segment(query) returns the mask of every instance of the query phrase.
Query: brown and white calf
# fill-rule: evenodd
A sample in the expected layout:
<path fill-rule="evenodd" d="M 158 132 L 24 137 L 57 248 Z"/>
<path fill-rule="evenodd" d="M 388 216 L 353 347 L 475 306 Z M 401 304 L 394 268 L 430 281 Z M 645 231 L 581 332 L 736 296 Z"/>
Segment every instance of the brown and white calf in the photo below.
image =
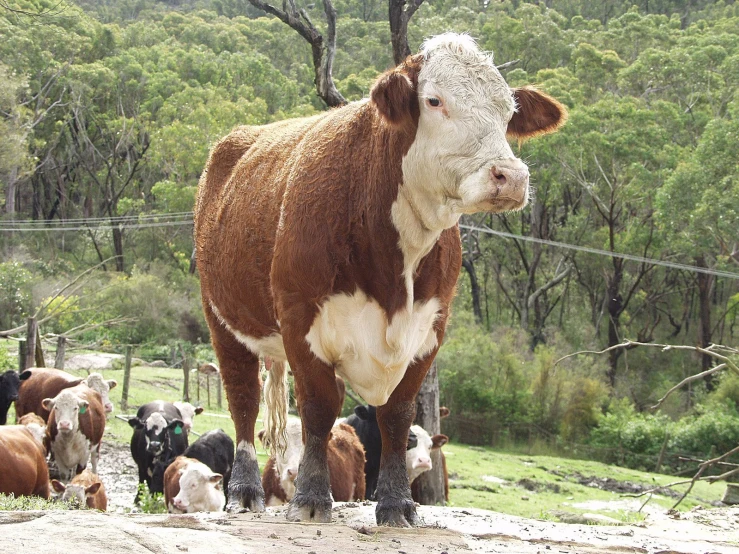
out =
<path fill-rule="evenodd" d="M 228 501 L 261 512 L 265 506 L 254 446 L 254 428 L 260 401 L 259 356 L 275 360 L 265 390 L 267 431 L 276 450 L 285 447 L 282 431 L 286 417 L 286 360 L 291 368 L 305 433 L 305 446 L 296 493 L 287 511 L 287 519 L 324 522 L 331 520 L 330 484 L 326 453 L 331 429 L 339 412 L 339 396 L 334 377 L 337 373 L 377 411 L 383 447 L 377 493 L 376 519 L 380 524 L 405 525 L 417 523 L 405 465 L 406 442 L 415 411 L 414 399 L 442 341 L 462 261 L 458 221 L 463 214 L 519 210 L 529 199 L 528 166 L 514 155 L 506 137 L 519 140 L 557 130 L 567 117 L 563 105 L 531 87 L 510 89 L 488 55 L 466 35 L 446 34 L 427 40 L 420 52 L 377 78 L 369 98 L 307 118 L 284 121 L 261 127 L 238 127 L 214 147 L 200 181 L 195 213 L 195 237 L 203 303 L 237 435 L 237 451 Z"/>
<path fill-rule="evenodd" d="M 105 414 L 99 394 L 84 384 L 63 390 L 53 398 L 45 398 L 42 403 L 45 409 L 49 411 L 49 417 L 47 423 L 47 439 L 48 449 L 56 461 L 61 481 L 68 482 L 77 474 L 85 469 L 90 459 L 93 473 L 97 473 L 100 448 L 105 426 Z"/>
<path fill-rule="evenodd" d="M 76 377 L 64 371 L 50 368 L 30 368 L 21 373 L 21 382 L 16 403 L 16 420 L 28 413 L 34 413 L 48 421 L 49 413 L 43 406 L 43 399 L 48 398 L 53 398 L 63 390 L 69 388 L 77 386 L 84 383 L 99 394 L 106 414 L 113 411 L 113 405 L 109 398 L 109 391 L 117 385 L 117 380 L 107 380 L 99 373 L 92 373 L 86 378 Z"/>
<path fill-rule="evenodd" d="M 60 500 L 70 503 L 79 507 L 85 506 L 88 508 L 103 511 L 107 511 L 107 495 L 103 484 L 99 477 L 88 469 L 75 476 L 68 485 L 66 485 L 55 479 L 50 482 L 53 490 L 60 494 Z"/>
<path fill-rule="evenodd" d="M 164 474 L 164 488 L 165 504 L 170 513 L 218 512 L 224 510 L 225 498 L 222 486 L 223 475 L 214 472 L 206 465 L 198 460 L 179 455 L 167 468 Z"/>
<path fill-rule="evenodd" d="M 344 501 L 365 500 L 365 483 L 364 470 L 365 458 L 363 446 L 352 427 L 344 423 L 338 423 L 332 428 L 327 450 L 327 460 L 329 469 L 332 498 L 338 502 Z M 291 501 L 296 492 L 296 481 L 300 475 L 299 468 L 304 449 L 301 422 L 297 419 L 290 419 L 286 426 L 287 447 L 284 452 L 280 452 L 275 456 L 270 456 L 262 474 L 262 482 L 267 506 L 281 505 Z M 264 437 L 264 431 L 260 431 L 260 438 Z"/>
<path fill-rule="evenodd" d="M 11 426 L 0 426 L 0 493 L 18 496 L 39 496 L 45 499 L 49 499 L 49 478 L 45 451 L 27 428 L 21 425 L 13 425 Z"/>

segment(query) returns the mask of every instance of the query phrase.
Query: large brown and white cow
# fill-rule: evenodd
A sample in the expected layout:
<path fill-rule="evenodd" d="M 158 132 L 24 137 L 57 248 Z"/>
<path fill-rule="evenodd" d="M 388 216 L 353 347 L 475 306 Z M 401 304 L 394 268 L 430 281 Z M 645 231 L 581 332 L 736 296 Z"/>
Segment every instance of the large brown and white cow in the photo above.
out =
<path fill-rule="evenodd" d="M 529 199 L 529 174 L 526 164 L 515 156 L 506 138 L 522 139 L 557 130 L 566 118 L 566 109 L 555 100 L 531 88 L 510 89 L 492 61 L 467 35 L 445 34 L 429 39 L 418 53 L 378 78 L 368 99 L 308 118 L 284 121 L 261 127 L 238 127 L 214 147 L 200 181 L 195 216 L 195 234 L 203 302 L 237 434 L 237 454 L 230 484 L 230 501 L 259 512 L 265 507 L 254 446 L 254 427 L 260 400 L 259 355 L 275 360 L 265 390 L 268 406 L 266 424 L 271 444 L 279 450 L 284 444 L 286 360 L 292 369 L 306 441 L 296 493 L 286 513 L 289 520 L 330 522 L 332 508 L 326 454 L 328 438 L 340 408 L 335 373 L 344 378 L 369 404 L 376 405 L 383 445 L 375 514 L 379 524 L 406 525 L 418 522 L 404 465 L 408 431 L 415 415 L 414 399 L 443 338 L 450 305 L 461 265 L 461 246 L 457 223 L 463 214 L 519 210 Z"/>
<path fill-rule="evenodd" d="M 49 478 L 45 452 L 42 445 L 35 439 L 33 434 L 24 426 L 18 425 L 0 426 L 0 493 L 18 496 L 39 496 L 45 499 L 49 499 Z"/>

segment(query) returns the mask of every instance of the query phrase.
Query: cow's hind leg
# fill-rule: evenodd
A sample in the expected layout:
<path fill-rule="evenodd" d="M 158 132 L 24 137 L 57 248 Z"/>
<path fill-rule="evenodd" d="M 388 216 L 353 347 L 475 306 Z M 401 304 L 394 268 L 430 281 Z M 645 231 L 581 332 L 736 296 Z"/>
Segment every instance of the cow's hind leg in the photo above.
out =
<path fill-rule="evenodd" d="M 340 400 L 333 367 L 326 365 L 310 353 L 303 338 L 290 341 L 283 330 L 288 357 L 291 361 L 297 396 L 297 400 L 303 426 L 304 452 L 300 463 L 297 481 L 297 491 L 287 510 L 287 519 L 293 521 L 310 521 L 320 523 L 331 523 L 332 502 L 327 455 L 327 448 L 331 429 L 340 410 Z"/>
<path fill-rule="evenodd" d="M 228 511 L 234 511 L 244 507 L 255 512 L 264 512 L 264 495 L 256 455 L 254 440 L 254 429 L 259 409 L 261 386 L 259 374 L 259 358 L 233 336 L 207 308 L 206 314 L 211 332 L 212 343 L 220 364 L 220 372 L 227 398 L 231 416 L 235 426 L 237 445 L 236 453 L 228 487 Z"/>

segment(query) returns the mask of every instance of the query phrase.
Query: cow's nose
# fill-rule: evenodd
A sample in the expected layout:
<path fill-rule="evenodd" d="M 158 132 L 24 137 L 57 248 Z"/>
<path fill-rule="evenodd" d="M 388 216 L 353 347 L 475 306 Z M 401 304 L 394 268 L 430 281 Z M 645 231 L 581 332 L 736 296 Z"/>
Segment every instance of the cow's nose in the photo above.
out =
<path fill-rule="evenodd" d="M 156 441 L 153 441 L 149 443 L 148 450 L 151 452 L 156 452 L 160 447 L 161 443 Z"/>
<path fill-rule="evenodd" d="M 429 457 L 418 457 L 415 464 L 414 465 L 415 468 L 426 468 L 431 469 L 432 465 L 431 460 Z"/>
<path fill-rule="evenodd" d="M 61 430 L 69 430 L 73 427 L 72 426 L 70 421 L 60 421 L 58 424 L 58 429 Z"/>
<path fill-rule="evenodd" d="M 105 407 L 105 412 L 109 412 L 108 413 L 113 411 L 113 404 L 111 403 L 106 403 L 104 409 Z"/>
<path fill-rule="evenodd" d="M 506 189 L 521 190 L 525 189 L 528 185 L 529 181 L 529 173 L 528 168 L 522 164 L 515 168 L 502 165 L 492 166 L 490 170 L 491 179 L 494 184 L 498 185 L 499 192 L 504 194 Z"/>

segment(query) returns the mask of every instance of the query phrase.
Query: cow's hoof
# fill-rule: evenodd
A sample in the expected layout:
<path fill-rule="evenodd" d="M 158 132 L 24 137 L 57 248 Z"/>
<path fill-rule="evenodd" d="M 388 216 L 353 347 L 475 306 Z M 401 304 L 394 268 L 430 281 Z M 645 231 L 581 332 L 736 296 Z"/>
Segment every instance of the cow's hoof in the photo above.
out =
<path fill-rule="evenodd" d="M 317 499 L 311 499 L 297 494 L 289 504 L 286 514 L 287 521 L 299 522 L 330 523 L 331 519 L 332 503 L 330 498 L 326 500 Z"/>
<path fill-rule="evenodd" d="M 247 510 L 257 513 L 265 511 L 264 496 L 262 488 L 249 485 L 240 485 L 233 482 L 233 479 L 229 484 L 229 501 L 226 509 L 230 512 L 240 513 Z"/>
<path fill-rule="evenodd" d="M 392 502 L 387 502 L 379 501 L 376 507 L 376 520 L 378 525 L 383 525 L 395 527 L 409 527 L 419 525 L 420 521 L 416 512 L 415 504 L 411 499 Z"/>

